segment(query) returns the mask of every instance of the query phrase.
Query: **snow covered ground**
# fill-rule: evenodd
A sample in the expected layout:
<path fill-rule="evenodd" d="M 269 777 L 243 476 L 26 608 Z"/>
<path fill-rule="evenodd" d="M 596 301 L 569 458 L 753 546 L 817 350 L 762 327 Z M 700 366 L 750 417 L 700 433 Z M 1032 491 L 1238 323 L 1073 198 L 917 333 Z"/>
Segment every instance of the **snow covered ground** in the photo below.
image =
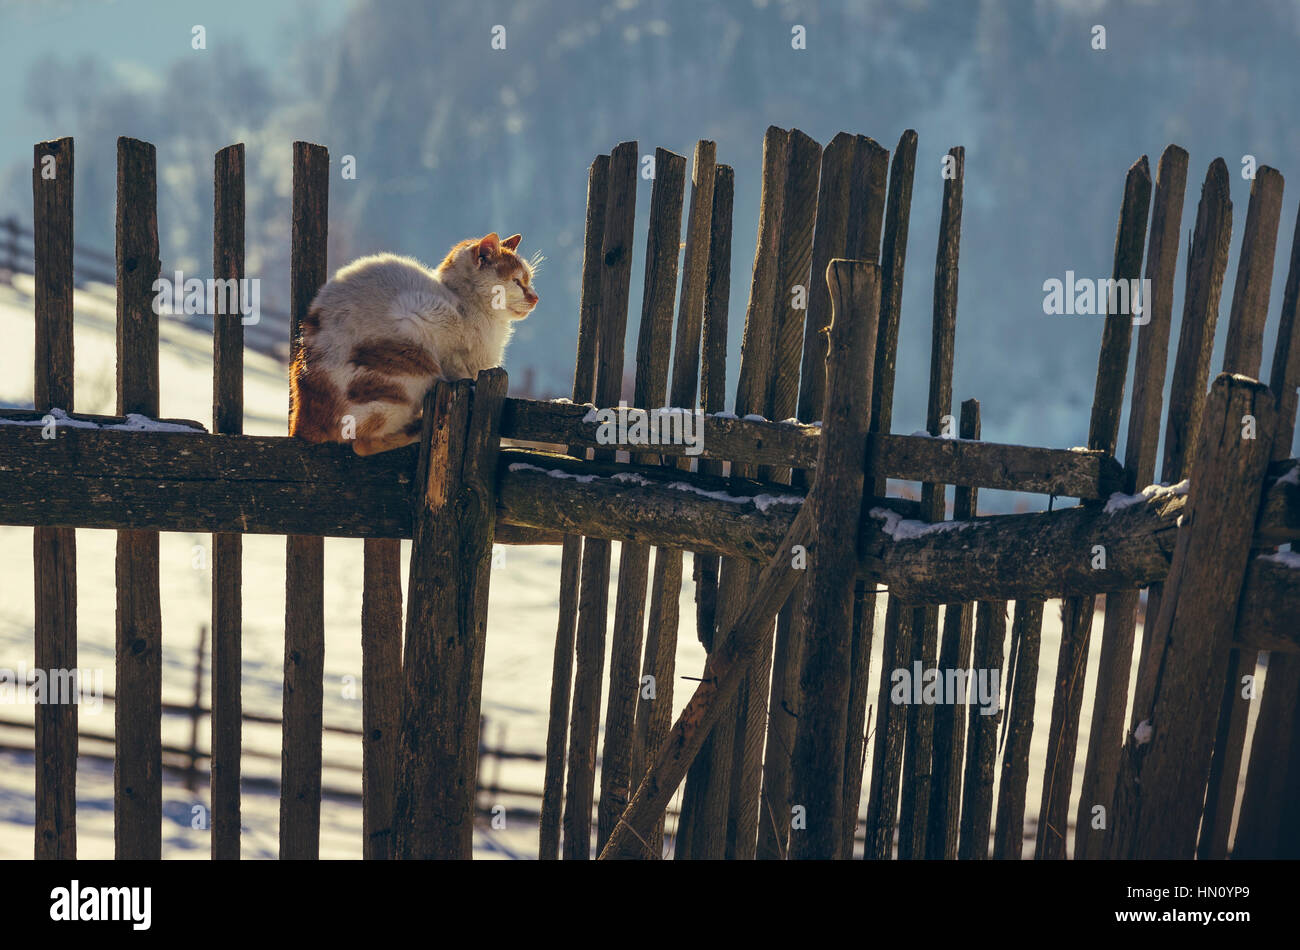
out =
<path fill-rule="evenodd" d="M 492 576 L 483 696 L 489 744 L 539 752 L 544 749 L 553 647 L 557 619 L 560 552 L 559 547 L 510 547 Z M 278 716 L 281 710 L 285 539 L 250 535 L 244 539 L 243 697 L 246 712 Z M 360 729 L 362 541 L 328 538 L 325 547 L 325 722 Z M 210 570 L 195 566 L 195 548 L 209 545 L 208 535 L 172 533 L 161 536 L 161 581 L 164 640 L 163 701 L 191 702 L 198 631 L 210 618 Z M 112 689 L 114 658 L 114 531 L 77 531 L 79 666 L 102 670 L 105 689 Z M 75 293 L 76 411 L 114 413 L 115 321 L 112 288 L 89 288 Z M 211 422 L 211 335 L 165 318 L 161 326 L 161 415 Z M 0 526 L 0 669 L 32 663 L 33 631 L 31 528 Z M 10 342 L 0 350 L 0 405 L 29 406 L 32 393 L 33 337 L 31 279 L 19 274 L 11 287 L 0 281 L 0 333 Z M 31 753 L 0 751 L 0 858 L 27 858 L 33 853 L 34 769 Z M 109 858 L 113 853 L 111 764 L 83 758 L 78 773 L 78 854 L 87 858 Z M 286 431 L 287 385 L 284 366 L 251 350 L 245 354 L 246 432 L 278 436 Z M 1026 824 L 1032 837 L 1038 806 L 1060 631 L 1058 605 L 1054 601 L 1045 611 Z M 164 858 L 207 857 L 207 832 L 190 827 L 194 806 L 206 803 L 206 788 L 190 793 L 175 773 L 164 775 Z M 270 859 L 277 855 L 278 802 L 273 792 L 250 788 L 243 793 L 243 856 Z M 360 803 L 355 800 L 327 797 L 322 806 L 321 856 L 359 859 L 362 847 Z M 483 857 L 535 857 L 536 827 L 512 816 L 503 832 L 480 827 L 475 836 L 476 853 Z M 246 724 L 245 746 L 271 757 L 244 759 L 245 776 L 278 778 L 279 729 Z M 695 614 L 689 564 L 682 589 L 678 669 L 695 676 L 705 656 L 688 623 Z M 499 766 L 501 787 L 541 789 L 542 765 L 512 760 Z M 360 766 L 360 739 L 326 733 L 324 759 Z M 110 735 L 113 709 L 107 703 L 97 715 L 83 707 L 81 729 Z M 360 791 L 358 772 L 325 768 L 324 786 Z M 187 719 L 164 717 L 164 743 L 186 744 L 190 727 Z M 32 732 L 0 727 L 0 745 L 30 745 Z M 31 718 L 31 706 L 0 706 L 0 718 Z M 689 699 L 690 681 L 679 680 L 673 694 L 676 711 Z M 1079 748 L 1086 750 L 1090 708 L 1084 705 Z M 1091 650 L 1087 691 L 1095 680 L 1098 649 Z M 879 635 L 872 660 L 873 679 L 880 675 Z M 1075 767 L 1076 800 L 1084 764 L 1082 751 Z M 83 750 L 108 750 L 83 740 Z"/>

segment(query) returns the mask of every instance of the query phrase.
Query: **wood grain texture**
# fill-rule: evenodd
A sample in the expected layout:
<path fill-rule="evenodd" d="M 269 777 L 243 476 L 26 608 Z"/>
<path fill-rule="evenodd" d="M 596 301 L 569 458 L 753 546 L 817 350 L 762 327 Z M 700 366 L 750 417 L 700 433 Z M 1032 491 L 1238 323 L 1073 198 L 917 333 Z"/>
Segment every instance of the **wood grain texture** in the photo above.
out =
<path fill-rule="evenodd" d="M 480 372 L 475 381 L 438 382 L 425 400 L 415 538 L 412 547 L 403 671 L 404 696 L 394 801 L 394 856 L 404 859 L 470 859 L 477 783 L 482 683 L 495 512 L 493 490 L 498 448 L 497 424 L 507 384 L 506 372 L 498 368 Z"/>
<path fill-rule="evenodd" d="M 574 660 L 582 543 L 580 536 L 566 536 L 562 542 L 560 602 L 552 672 L 543 792 L 539 825 L 539 860 L 556 860 L 559 856 L 568 725 Z M 577 350 L 572 394 L 574 403 L 588 402 L 594 397 L 597 348 L 597 325 L 605 212 L 608 196 L 609 155 L 598 155 L 589 168 Z"/>
<path fill-rule="evenodd" d="M 40 413 L 56 407 L 71 411 L 74 397 L 73 313 L 73 234 L 74 146 L 71 137 L 36 144 L 32 171 L 35 347 L 33 407 Z M 35 753 L 36 758 L 34 852 L 36 859 L 74 859 L 76 855 L 76 784 L 78 705 L 75 701 L 39 705 L 35 710 Z M 34 622 L 33 635 L 35 668 L 47 670 L 77 670 L 77 602 L 75 530 L 39 527 L 33 532 Z"/>
<path fill-rule="evenodd" d="M 161 618 L 157 532 L 132 530 L 118 532 L 116 562 L 116 693 L 121 699 L 115 705 L 115 856 L 120 859 L 158 859 L 161 855 Z M 118 414 L 141 413 L 156 418 L 159 406 L 158 358 L 158 316 L 152 308 L 153 284 L 160 268 L 156 210 L 156 157 L 153 145 L 122 137 L 118 141 L 116 236 L 117 298 Z"/>
<path fill-rule="evenodd" d="M 827 365 L 824 450 L 810 499 L 815 527 L 803 606 L 811 636 L 806 643 L 800 677 L 802 700 L 796 731 L 791 780 L 791 803 L 805 807 L 806 827 L 791 833 L 790 853 L 792 858 L 821 859 L 844 857 L 842 822 L 857 819 L 843 815 L 843 770 L 852 674 L 853 588 L 856 573 L 847 554 L 856 548 L 856 524 L 862 503 L 866 460 L 865 445 L 870 416 L 871 378 L 859 368 L 870 365 L 875 348 L 879 301 L 879 269 L 874 262 L 832 260 L 827 271 L 832 310 Z"/>
<path fill-rule="evenodd" d="M 280 855 L 282 859 L 315 859 L 319 854 L 324 645 L 324 548 L 322 536 L 290 535 L 286 540 L 286 601 L 280 823 Z M 304 142 L 293 143 L 292 251 L 291 262 L 291 359 L 301 345 L 301 326 L 317 292 L 327 279 L 327 260 L 329 155 L 325 148 Z"/>
<path fill-rule="evenodd" d="M 240 856 L 240 791 L 242 727 L 242 537 L 236 534 L 216 534 L 212 536 L 211 673 L 212 708 L 211 729 L 211 853 L 214 860 L 237 860 Z M 245 201 L 244 146 L 238 143 L 218 151 L 214 159 L 213 272 L 217 279 L 238 281 L 245 277 Z M 213 433 L 237 435 L 243 433 L 243 323 L 238 304 L 230 314 L 213 314 Z"/>
<path fill-rule="evenodd" d="M 1164 647 L 1152 705 L 1138 711 L 1151 731 L 1140 738 L 1131 735 L 1126 745 L 1116 796 L 1112 856 L 1150 858 L 1189 858 L 1194 855 L 1223 679 L 1249 557 L 1253 521 L 1262 491 L 1275 415 L 1274 398 L 1261 383 L 1225 373 L 1215 380 L 1206 404 L 1192 488 L 1153 640 Z M 1242 418 L 1249 413 L 1258 421 L 1258 438 L 1243 438 Z"/>

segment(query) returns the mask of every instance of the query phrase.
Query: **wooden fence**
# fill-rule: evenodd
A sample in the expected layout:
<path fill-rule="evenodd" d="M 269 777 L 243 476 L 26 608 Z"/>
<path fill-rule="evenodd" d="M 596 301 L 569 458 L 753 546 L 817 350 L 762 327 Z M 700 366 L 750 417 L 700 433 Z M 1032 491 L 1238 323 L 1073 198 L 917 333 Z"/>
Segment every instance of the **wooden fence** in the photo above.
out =
<path fill-rule="evenodd" d="M 1232 221 L 1225 163 L 1211 164 L 1197 212 L 1159 476 L 1154 482 L 1188 155 L 1170 145 L 1152 179 L 1145 156 L 1127 172 L 1112 277 L 1152 280 L 1138 336 L 1125 459 L 1115 459 L 1134 322 L 1126 311 L 1105 316 L 1087 448 L 1053 449 L 981 442 L 978 402 L 962 402 L 957 439 L 950 430 L 965 151 L 948 152 L 934 283 L 927 436 L 890 433 L 917 135 L 906 131 L 892 154 L 869 138 L 841 133 L 824 147 L 801 132 L 770 128 L 765 136 L 760 219 L 733 413 L 723 413 L 734 177 L 709 141 L 696 146 L 687 206 L 685 157 L 656 150 L 632 404 L 702 409 L 703 453 L 693 465 L 686 444 L 608 441 L 596 409 L 621 399 L 640 152 L 625 142 L 590 166 L 577 356 L 571 403 L 508 398 L 504 371 L 435 385 L 426 398 L 421 444 L 363 460 L 344 447 L 242 435 L 242 329 L 238 317 L 215 316 L 213 430 L 127 432 L 96 416 L 97 427 L 0 425 L 0 523 L 35 525 L 36 667 L 76 667 L 75 527 L 118 529 L 115 817 L 118 857 L 161 855 L 159 530 L 213 532 L 212 856 L 239 856 L 241 533 L 288 536 L 280 846 L 284 858 L 317 857 L 322 763 L 323 535 L 363 538 L 363 794 L 367 858 L 470 856 L 492 543 L 561 543 L 561 587 L 539 838 L 540 857 L 661 857 L 665 812 L 683 783 L 677 857 L 849 857 L 866 797 L 865 857 L 1020 857 L 1034 728 L 1049 730 L 1034 855 L 1065 857 L 1075 758 L 1086 762 L 1073 854 L 1118 857 L 1224 857 L 1243 764 L 1248 771 L 1234 854 L 1300 854 L 1300 827 L 1289 806 L 1300 782 L 1299 572 L 1284 545 L 1300 538 L 1300 461 L 1289 458 L 1300 378 L 1300 240 L 1294 243 L 1268 387 L 1259 382 L 1283 178 L 1263 167 L 1252 185 L 1222 374 L 1206 387 Z M 118 413 L 159 414 L 157 316 L 150 303 L 159 260 L 154 147 L 124 137 L 117 148 Z M 36 355 L 34 411 L 4 414 L 29 423 L 72 405 L 72 141 L 38 144 L 33 175 Z M 75 855 L 76 705 L 37 708 L 37 857 Z M 324 279 L 329 159 L 323 147 L 294 144 L 291 340 Z M 993 717 L 963 703 L 895 703 L 890 673 L 921 668 L 1006 670 L 1009 703 Z M 215 156 L 214 277 L 243 278 L 243 146 Z M 682 715 L 672 720 L 677 646 L 684 551 L 693 553 L 697 633 L 709 657 Z M 1063 597 L 1063 629 L 1051 710 L 1034 710 L 1044 600 Z M 1030 514 L 977 516 L 980 487 L 1079 499 L 1079 505 Z M 1077 743 L 1096 597 L 1106 597 L 1088 748 Z M 1271 652 L 1250 761 L 1242 759 L 1257 652 Z M 398 573 L 401 538 L 414 541 L 404 615 Z M 1149 590 L 1139 668 L 1130 670 L 1142 588 Z M 920 502 L 888 495 L 888 478 L 922 483 Z M 610 629 L 611 541 L 622 542 Z M 877 635 L 885 660 L 874 678 L 869 663 Z M 883 629 L 876 631 L 876 599 L 888 591 Z"/>

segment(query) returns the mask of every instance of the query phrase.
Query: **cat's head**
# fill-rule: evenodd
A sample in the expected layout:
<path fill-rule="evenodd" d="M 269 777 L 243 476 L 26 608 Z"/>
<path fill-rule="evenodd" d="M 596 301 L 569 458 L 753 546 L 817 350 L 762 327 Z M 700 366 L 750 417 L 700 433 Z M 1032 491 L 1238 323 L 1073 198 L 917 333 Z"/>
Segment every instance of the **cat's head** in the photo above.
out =
<path fill-rule="evenodd" d="M 484 309 L 499 313 L 511 321 L 525 318 L 538 303 L 539 298 L 532 285 L 533 276 L 540 258 L 528 261 L 516 252 L 522 235 L 516 234 L 503 240 L 493 231 L 482 238 L 462 241 L 453 247 L 438 269 L 445 279 L 452 278 L 458 287 L 466 289 L 480 299 Z"/>

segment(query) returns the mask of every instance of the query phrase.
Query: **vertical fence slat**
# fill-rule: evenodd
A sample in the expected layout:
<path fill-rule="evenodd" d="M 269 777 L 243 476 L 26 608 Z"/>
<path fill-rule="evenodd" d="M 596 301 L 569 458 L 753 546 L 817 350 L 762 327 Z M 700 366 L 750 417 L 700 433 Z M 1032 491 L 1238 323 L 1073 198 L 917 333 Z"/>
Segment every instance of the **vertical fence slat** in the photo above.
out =
<path fill-rule="evenodd" d="M 802 608 L 804 582 L 802 578 L 778 618 L 773 648 L 772 671 L 769 690 L 766 753 L 763 760 L 762 789 L 757 803 L 758 837 L 755 854 L 767 860 L 784 856 L 788 832 L 789 782 L 795 735 L 800 660 Z M 847 257 L 846 249 L 852 165 L 857 142 L 851 134 L 842 131 L 823 149 L 810 273 L 825 272 L 832 258 Z M 803 422 L 817 421 L 824 396 L 826 342 L 823 332 L 830 322 L 830 287 L 825 280 L 813 280 L 809 283 L 797 417 Z M 805 472 L 795 471 L 791 482 L 807 486 Z"/>
<path fill-rule="evenodd" d="M 363 817 L 363 858 L 370 860 L 383 860 L 392 857 L 393 829 L 393 804 L 398 736 L 400 726 L 402 686 L 402 594 L 400 578 L 401 541 L 391 539 L 365 539 L 363 543 L 363 591 L 361 611 L 363 751 L 362 793 Z"/>
<path fill-rule="evenodd" d="M 1136 711 L 1145 726 L 1126 743 L 1116 797 L 1114 857 L 1188 859 L 1194 855 L 1230 642 L 1269 456 L 1275 411 L 1274 399 L 1265 385 L 1245 377 L 1223 374 L 1214 383 L 1206 402 L 1192 483 L 1153 638 L 1164 654 L 1151 705 Z M 1257 423 L 1255 438 L 1244 438 L 1242 417 L 1252 415 Z"/>
<path fill-rule="evenodd" d="M 559 856 L 567 739 L 574 658 L 582 543 L 581 536 L 565 536 L 562 547 L 559 616 L 553 661 L 544 780 L 539 826 L 539 859 L 556 860 Z M 591 401 L 594 397 L 597 332 L 596 320 L 599 310 L 602 252 L 610 163 L 609 155 L 599 155 L 589 167 L 578 337 L 572 398 L 576 404 Z"/>
<path fill-rule="evenodd" d="M 35 342 L 34 407 L 37 411 L 59 408 L 73 410 L 73 230 L 74 146 L 71 137 L 36 144 L 32 171 Z M 40 859 L 74 859 L 76 855 L 76 775 L 78 744 L 78 702 L 67 701 L 38 705 L 35 710 L 35 858 Z M 44 670 L 77 669 L 77 629 L 76 540 L 73 528 L 35 527 L 33 531 L 35 668 Z"/>
<path fill-rule="evenodd" d="M 564 816 L 564 856 L 568 859 L 589 859 L 591 848 L 591 820 L 606 633 L 611 544 L 606 539 L 588 539 L 584 542 L 576 639 L 576 665 L 570 727 L 570 743 Z M 622 384 L 625 329 L 630 282 L 638 156 L 636 142 L 624 142 L 615 148 L 611 157 L 602 254 L 595 402 L 604 407 L 618 406 Z"/>
<path fill-rule="evenodd" d="M 907 130 L 901 135 L 891 166 L 887 212 L 881 251 L 882 271 L 880 317 L 874 369 L 871 431 L 889 432 L 891 428 L 900 312 L 918 137 L 914 130 Z M 878 697 L 864 851 L 864 859 L 887 859 L 892 852 L 906 721 L 906 713 L 890 702 L 888 676 L 882 676 Z M 897 599 L 891 595 L 887 604 L 882 647 L 882 672 L 908 664 L 911 651 L 910 614 L 905 618 Z M 886 477 L 874 477 L 873 494 L 880 497 L 886 492 Z"/>
<path fill-rule="evenodd" d="M 800 673 L 802 701 L 799 711 L 791 776 L 791 806 L 804 808 L 805 826 L 791 833 L 790 857 L 806 859 L 844 858 L 842 822 L 857 819 L 843 814 L 843 767 L 852 675 L 853 593 L 857 570 L 849 553 L 855 550 L 865 477 L 867 433 L 870 419 L 871 381 L 879 312 L 879 268 L 874 262 L 832 260 L 827 271 L 832 313 L 828 359 L 832 366 L 867 367 L 866 372 L 852 370 L 829 375 L 824 410 L 828 444 L 819 455 L 815 486 L 808 502 L 813 506 L 814 534 L 802 608 L 809 632 Z"/>
<path fill-rule="evenodd" d="M 1232 207 L 1226 163 L 1220 158 L 1210 163 L 1202 188 L 1186 272 L 1183 315 L 1170 392 L 1160 478 L 1164 483 L 1177 483 L 1188 476 L 1203 409 L 1222 286 L 1228 258 L 1232 224 Z M 1130 730 L 1138 725 L 1137 711 L 1150 706 L 1161 652 L 1154 647 L 1151 634 L 1159 614 L 1163 583 L 1149 587 Z"/>
<path fill-rule="evenodd" d="M 805 307 L 813 284 L 824 283 L 824 269 L 819 276 L 810 270 L 813 253 L 815 222 L 819 207 L 822 146 L 798 130 L 791 130 L 778 281 L 775 297 L 776 363 L 765 413 L 774 420 L 796 416 L 800 387 L 800 368 L 806 329 L 806 311 L 795 306 L 795 287 L 802 287 Z M 775 642 L 765 648 L 738 696 L 730 793 L 735 809 L 728 808 L 727 856 L 755 854 L 760 820 L 760 797 L 764 774 L 764 751 L 770 720 L 768 704 Z M 760 467 L 759 477 L 781 483 L 791 483 L 791 469 L 766 470 Z M 775 621 L 778 632 L 782 626 L 781 617 L 796 614 L 802 599 L 789 598 Z M 798 666 L 786 667 L 778 675 L 797 684 Z M 789 751 L 773 751 L 774 755 L 789 755 Z"/>
<path fill-rule="evenodd" d="M 115 756 L 115 855 L 120 859 L 156 859 L 161 857 L 161 623 L 158 533 L 149 531 L 119 531 L 117 545 Z M 160 271 L 156 210 L 156 155 L 153 145 L 124 137 L 118 140 L 117 199 L 117 296 L 118 414 L 139 413 L 155 418 L 159 412 L 158 314 L 153 311 L 153 283 Z"/>
<path fill-rule="evenodd" d="M 632 792 L 636 705 L 641 689 L 639 677 L 650 554 L 650 545 L 626 543 L 621 546 L 613 630 L 598 810 L 597 850 L 602 848 Z M 660 406 L 666 397 L 669 353 L 663 342 L 672 336 L 673 291 L 676 287 L 685 173 L 685 158 L 660 147 L 655 154 L 655 171 L 646 254 L 643 301 L 637 345 L 633 405 L 646 411 Z M 633 453 L 633 460 L 651 464 L 660 458 L 652 453 Z M 683 294 L 693 275 L 687 275 L 683 282 Z"/>
<path fill-rule="evenodd" d="M 865 740 L 865 720 L 868 704 L 870 660 L 874 635 L 877 598 L 874 582 L 859 578 L 855 581 L 850 692 L 847 730 L 845 742 L 844 789 L 843 856 L 852 857 L 860 806 Z M 886 210 L 889 152 L 867 136 L 858 136 L 858 153 L 855 160 L 854 191 L 851 200 L 846 257 L 880 262 L 883 223 Z M 872 354 L 871 360 L 873 373 L 877 354 Z"/>
<path fill-rule="evenodd" d="M 966 735 L 966 707 L 955 703 L 943 703 L 935 708 L 932 784 L 926 858 L 951 860 L 957 856 L 960 822 L 962 777 Z M 944 671 L 969 669 L 974 634 L 975 604 L 969 602 L 947 605 L 937 668 Z M 975 487 L 956 486 L 954 493 L 953 519 L 959 521 L 975 518 L 979 495 Z M 979 401 L 970 398 L 961 404 L 959 438 L 978 441 L 980 437 Z"/>
<path fill-rule="evenodd" d="M 1232 854 L 1244 858 L 1300 858 L 1300 820 L 1296 820 L 1294 804 L 1300 794 L 1300 656 L 1271 652 L 1252 745 L 1238 829 Z M 1297 218 L 1269 385 L 1278 404 L 1277 424 L 1273 442 L 1272 459 L 1288 458 L 1294 437 L 1297 412 L 1297 390 L 1300 386 L 1300 328 L 1296 328 L 1297 305 L 1300 300 L 1300 214 Z"/>
<path fill-rule="evenodd" d="M 1261 165 L 1252 184 L 1237 271 L 1224 356 L 1223 371 L 1259 378 L 1262 358 L 1262 345 L 1274 265 L 1284 183 L 1281 173 Z M 1251 702 L 1243 696 L 1244 677 L 1254 677 L 1259 651 L 1235 648 L 1230 654 L 1208 783 L 1198 855 L 1203 859 L 1226 858 Z"/>
<path fill-rule="evenodd" d="M 968 707 L 969 717 L 958 851 L 958 857 L 969 860 L 982 860 L 988 858 L 993 802 L 993 782 L 996 763 L 998 727 L 1001 714 L 985 715 L 981 707 L 972 704 Z M 974 638 L 973 665 L 977 675 L 984 671 L 1005 668 L 1003 646 L 1006 630 L 1006 601 L 981 601 L 976 604 L 976 626 Z"/>
<path fill-rule="evenodd" d="M 775 360 L 775 297 L 779 280 L 779 258 L 782 236 L 782 221 L 788 173 L 791 132 L 770 126 L 764 137 L 762 186 L 755 256 L 744 328 L 735 411 L 738 416 L 763 411 Z M 721 858 L 726 848 L 726 812 L 730 803 L 730 782 L 711 777 L 715 769 L 731 772 L 737 709 L 733 706 L 720 716 L 717 726 L 706 734 L 700 754 L 690 764 L 683 795 L 674 856 L 684 859 L 704 856 L 709 853 Z M 749 578 L 748 565 L 724 559 L 719 567 L 717 632 L 723 632 L 734 620 L 740 607 L 736 591 L 744 590 Z M 747 466 L 733 464 L 732 475 L 753 475 Z M 724 758 L 713 750 L 720 738 L 728 753 Z M 713 638 L 703 644 L 708 654 L 715 645 Z M 700 818 L 707 813 L 714 815 L 712 820 Z M 715 631 L 703 630 L 706 637 Z M 712 804 L 707 800 L 712 790 Z"/>
<path fill-rule="evenodd" d="M 964 147 L 953 147 L 947 154 L 953 159 L 952 176 L 945 175 L 940 228 L 935 271 L 927 427 L 931 435 L 938 438 L 951 408 L 964 169 Z M 933 748 L 934 706 L 927 704 L 913 704 L 908 707 L 904 767 L 904 781 L 899 821 L 899 858 L 922 857 L 926 854 Z M 938 606 L 926 606 L 913 609 L 912 662 L 921 661 L 923 671 L 934 668 L 938 659 Z M 945 485 L 925 482 L 922 486 L 921 517 L 927 521 L 942 521 L 945 516 Z"/>
<path fill-rule="evenodd" d="M 1012 685 L 1010 708 L 1004 713 L 1009 717 L 1001 766 L 994 843 L 994 859 L 1019 859 L 1023 856 L 1024 840 L 1024 817 L 1038 673 L 1039 650 L 1044 604 L 1039 601 L 1017 601 L 1015 607 L 1012 640 L 1018 647 L 1014 661 L 1014 681 Z"/>
<path fill-rule="evenodd" d="M 1151 299 L 1142 301 L 1146 322 L 1139 331 L 1125 455 L 1125 492 L 1133 493 L 1153 482 L 1170 334 L 1173 293 L 1188 156 L 1183 149 L 1169 145 L 1158 164 L 1145 274 L 1151 282 Z M 1111 798 L 1122 745 L 1139 599 L 1138 590 L 1117 592 L 1106 596 L 1105 614 L 1084 775 L 1076 821 L 1075 857 L 1094 857 L 1105 851 L 1103 837 L 1092 829 L 1094 807 L 1101 805 L 1108 828 L 1112 809 Z"/>
<path fill-rule="evenodd" d="M 499 421 L 508 382 L 504 369 L 481 370 L 475 380 L 438 381 L 425 399 L 408 595 L 403 673 L 404 697 L 394 796 L 394 856 L 404 859 L 467 859 L 471 857 L 478 770 L 483 663 L 487 626 L 487 609 L 495 519 L 495 469 L 499 443 Z"/>
<path fill-rule="evenodd" d="M 1062 628 L 1035 855 L 1039 859 L 1066 858 L 1069 803 L 1095 600 L 1092 596 L 1067 598 L 1062 604 Z M 1108 313 L 1104 324 L 1087 446 L 1112 455 L 1115 451 L 1132 335 L 1132 315 L 1126 312 Z M 1141 272 L 1151 192 L 1151 178 L 1147 159 L 1144 155 L 1128 172 L 1116 240 L 1112 276 L 1115 281 L 1136 280 Z M 1092 557 L 1094 552 L 1080 552 L 1079 557 Z"/>
<path fill-rule="evenodd" d="M 211 855 L 214 860 L 237 860 L 240 856 L 240 796 L 242 713 L 241 682 L 242 648 L 242 537 L 237 534 L 218 533 L 212 536 L 211 758 L 210 762 L 211 826 Z M 217 152 L 214 161 L 214 205 L 213 266 L 215 279 L 236 281 L 234 299 L 239 304 L 232 313 L 214 315 L 213 433 L 240 434 L 243 430 L 243 330 L 239 281 L 245 277 L 245 182 L 244 145 L 236 144 Z"/>
<path fill-rule="evenodd" d="M 324 645 L 324 552 L 323 537 L 289 536 L 286 543 L 286 601 L 280 823 L 280 855 L 282 859 L 315 859 L 319 853 Z M 303 142 L 294 142 L 291 286 L 291 357 L 300 345 L 300 327 L 316 294 L 327 278 L 328 190 L 328 149 Z"/>

